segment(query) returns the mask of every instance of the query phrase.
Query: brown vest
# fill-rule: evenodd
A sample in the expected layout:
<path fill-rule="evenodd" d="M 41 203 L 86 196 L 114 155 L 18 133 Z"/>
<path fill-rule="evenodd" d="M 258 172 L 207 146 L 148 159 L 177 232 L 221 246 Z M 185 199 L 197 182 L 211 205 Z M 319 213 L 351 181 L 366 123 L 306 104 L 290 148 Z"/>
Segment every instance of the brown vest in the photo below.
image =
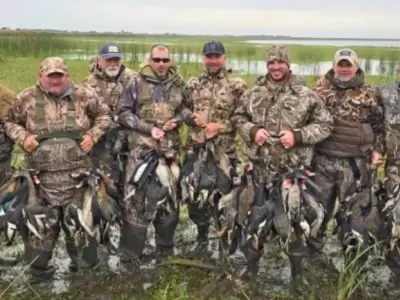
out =
<path fill-rule="evenodd" d="M 345 158 L 360 157 L 365 157 L 372 152 L 374 140 L 374 133 L 370 124 L 366 123 L 360 123 L 351 121 L 347 121 L 336 117 L 334 117 L 334 127 L 332 135 L 320 143 L 316 145 L 316 152 L 322 154 L 333 157 Z"/>

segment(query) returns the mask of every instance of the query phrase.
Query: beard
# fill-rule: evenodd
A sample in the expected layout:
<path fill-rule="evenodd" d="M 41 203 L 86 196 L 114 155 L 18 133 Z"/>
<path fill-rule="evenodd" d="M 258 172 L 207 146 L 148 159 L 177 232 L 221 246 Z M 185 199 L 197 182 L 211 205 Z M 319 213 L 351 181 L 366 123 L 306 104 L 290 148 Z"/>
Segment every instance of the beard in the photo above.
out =
<path fill-rule="evenodd" d="M 105 70 L 105 74 L 110 77 L 116 77 L 118 74 L 120 70 L 120 68 L 112 67 L 110 67 Z"/>

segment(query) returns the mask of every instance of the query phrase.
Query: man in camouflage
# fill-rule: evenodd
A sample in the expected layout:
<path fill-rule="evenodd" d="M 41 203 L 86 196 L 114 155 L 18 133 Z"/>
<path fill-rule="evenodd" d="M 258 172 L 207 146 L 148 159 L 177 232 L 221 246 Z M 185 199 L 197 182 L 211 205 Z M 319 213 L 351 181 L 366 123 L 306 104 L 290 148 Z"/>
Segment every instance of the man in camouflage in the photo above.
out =
<path fill-rule="evenodd" d="M 340 204 L 340 210 L 337 216 L 338 227 L 344 224 L 348 212 L 346 207 L 349 196 L 366 189 L 370 183 L 368 178 L 372 169 L 376 169 L 382 162 L 382 158 L 385 153 L 384 128 L 384 111 L 382 101 L 376 88 L 365 83 L 365 73 L 360 67 L 356 53 L 350 49 L 340 49 L 335 54 L 332 68 L 318 81 L 315 90 L 334 118 L 334 128 L 332 136 L 316 146 L 316 155 L 314 159 L 314 168 L 316 175 L 316 184 L 320 186 L 321 192 L 318 198 L 322 203 L 326 212 L 324 221 L 321 231 L 321 238 L 324 238 L 328 223 L 332 216 L 337 197 Z"/>
<path fill-rule="evenodd" d="M 4 126 L 4 121 L 3 119 L 12 103 L 14 96 L 14 92 L 5 86 L 0 84 L 0 187 L 9 179 L 12 172 L 11 164 L 11 160 L 14 143 L 5 133 Z"/>
<path fill-rule="evenodd" d="M 273 45 L 267 51 L 267 75 L 257 78 L 255 86 L 244 93 L 240 100 L 240 105 L 237 109 L 232 120 L 245 142 L 245 154 L 253 164 L 254 170 L 255 193 L 264 193 L 257 190 L 264 191 L 272 173 L 280 170 L 285 164 L 295 168 L 302 166 L 309 169 L 311 165 L 315 144 L 327 138 L 331 133 L 333 126 L 333 121 L 331 116 L 315 93 L 304 85 L 303 80 L 291 72 L 288 51 L 285 46 Z M 255 243 L 242 245 L 242 250 L 246 257 L 248 263 L 246 275 L 253 276 L 258 272 L 258 262 L 262 255 L 264 246 L 261 240 L 256 249 Z"/>
<path fill-rule="evenodd" d="M 117 43 L 107 42 L 101 46 L 99 55 L 91 62 L 94 66 L 92 74 L 85 78 L 84 83 L 95 89 L 97 94 L 108 106 L 110 110 L 112 119 L 108 132 L 95 144 L 91 153 L 94 163 L 113 175 L 113 179 L 118 182 L 122 194 L 123 184 L 123 170 L 121 169 L 123 164 L 120 153 L 122 149 L 118 149 L 119 142 L 124 138 L 117 139 L 119 134 L 123 133 L 118 131 L 117 114 L 119 108 L 122 100 L 123 88 L 129 80 L 136 72 L 128 68 L 123 65 L 123 56 L 120 47 Z M 117 147 L 114 147 L 118 139 Z M 120 155 L 118 160 L 116 154 Z"/>
<path fill-rule="evenodd" d="M 43 279 L 51 277 L 54 272 L 54 268 L 48 265 L 61 228 L 65 231 L 67 251 L 72 261 L 71 268 L 76 269 L 79 265 L 83 268 L 96 266 L 97 262 L 97 245 L 94 239 L 89 237 L 89 244 L 83 248 L 83 261 L 78 265 L 78 251 L 71 236 L 62 221 L 67 205 L 74 202 L 79 206 L 83 199 L 83 190 L 76 187 L 81 182 L 71 174 L 87 170 L 91 165 L 90 158 L 87 154 L 107 129 L 110 121 L 108 105 L 103 104 L 92 89 L 74 84 L 70 79 L 66 65 L 62 58 L 56 57 L 48 57 L 41 64 L 37 84 L 22 91 L 17 95 L 4 119 L 6 134 L 26 151 L 28 168 L 34 170 L 36 186 L 29 192 L 37 197 L 37 203 L 29 203 L 43 208 L 48 214 L 44 222 L 48 227 L 41 233 L 44 238 L 40 239 L 33 234 L 25 238 L 25 258 L 31 266 L 32 275 L 34 279 Z M 31 214 L 26 206 L 26 214 Z"/>
<path fill-rule="evenodd" d="M 134 186 L 132 181 L 136 168 L 144 163 L 141 157 L 142 150 L 155 149 L 163 151 L 171 155 L 169 167 L 172 171 L 172 165 L 179 167 L 179 151 L 180 143 L 178 118 L 190 116 L 190 111 L 183 106 L 185 101 L 184 86 L 184 81 L 172 64 L 172 60 L 168 47 L 164 45 L 158 44 L 152 47 L 148 63 L 141 68 L 136 76 L 132 77 L 124 92 L 123 104 L 119 116 L 119 122 L 123 127 L 131 130 L 128 139 L 129 156 L 125 174 L 125 195 L 129 194 Z M 143 252 L 147 233 L 147 224 L 152 221 L 156 232 L 156 249 L 159 254 L 168 255 L 173 254 L 174 235 L 179 218 L 179 203 L 175 203 L 175 207 L 168 213 L 158 211 L 155 219 L 146 217 L 146 201 L 139 195 L 135 195 L 138 199 L 127 198 L 124 202 L 125 209 L 121 233 L 120 250 L 125 257 L 137 260 Z M 176 188 L 177 179 L 164 175 L 169 178 L 161 178 L 161 180 L 172 180 Z"/>
<path fill-rule="evenodd" d="M 389 198 L 387 202 L 391 202 L 392 199 L 397 197 L 399 192 L 397 188 L 400 184 L 399 178 L 400 174 L 400 159 L 399 154 L 400 140 L 400 81 L 397 80 L 392 83 L 379 86 L 379 90 L 384 107 L 386 134 L 385 132 L 386 152 L 385 177 L 386 179 L 385 185 L 386 189 L 386 193 Z M 391 271 L 396 275 L 397 280 L 400 279 L 400 251 L 395 247 L 386 253 L 386 262 Z M 394 222 L 389 222 L 391 226 L 398 226 L 398 220 L 391 220 Z M 396 212 L 396 208 L 389 206 L 392 211 L 390 215 Z M 400 66 L 397 71 L 397 77 L 400 78 Z M 388 215 L 389 211 L 385 211 L 385 215 Z M 391 235 L 391 239 L 396 238 Z"/>
<path fill-rule="evenodd" d="M 238 104 L 239 99 L 247 88 L 246 82 L 241 78 L 233 74 L 231 69 L 226 68 L 225 63 L 225 49 L 222 43 L 215 41 L 210 41 L 203 46 L 203 59 L 205 67 L 204 71 L 198 76 L 190 79 L 187 84 L 187 91 L 188 99 L 187 106 L 193 111 L 194 123 L 189 132 L 189 137 L 186 144 L 189 148 L 199 141 L 211 140 L 217 152 L 224 153 L 229 156 L 231 166 L 234 171 L 224 170 L 232 178 L 236 173 L 237 164 L 236 141 L 236 130 L 230 120 Z M 194 252 L 202 252 L 200 251 L 208 246 L 208 236 L 210 223 L 213 212 L 209 202 L 200 208 L 197 203 L 188 202 L 189 218 L 197 225 L 197 248 Z M 218 195 L 214 202 L 218 201 L 221 195 Z"/>

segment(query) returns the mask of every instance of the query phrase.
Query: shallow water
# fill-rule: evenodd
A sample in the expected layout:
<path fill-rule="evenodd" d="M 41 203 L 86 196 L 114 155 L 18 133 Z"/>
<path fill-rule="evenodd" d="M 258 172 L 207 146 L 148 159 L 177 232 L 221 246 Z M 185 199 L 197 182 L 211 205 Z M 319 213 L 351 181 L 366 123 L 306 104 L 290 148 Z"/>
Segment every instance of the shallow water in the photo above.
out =
<path fill-rule="evenodd" d="M 144 264 L 140 268 L 126 265 L 120 263 L 118 256 L 108 254 L 106 249 L 102 245 L 99 250 L 101 262 L 99 267 L 83 274 L 79 272 L 74 274 L 69 272 L 68 267 L 70 261 L 64 249 L 62 237 L 59 242 L 54 253 L 52 264 L 58 267 L 53 281 L 37 285 L 30 285 L 24 272 L 25 266 L 21 264 L 11 267 L 1 266 L 0 270 L 2 281 L 0 292 L 1 299 L 54 299 L 191 299 L 188 295 L 192 295 L 211 283 L 216 281 L 219 275 L 215 272 L 206 271 L 202 269 L 179 266 L 160 266 L 152 255 L 154 248 L 154 229 L 150 226 L 148 242 L 145 251 L 148 255 Z M 207 299 L 252 299 L 311 299 L 315 297 L 322 299 L 336 299 L 334 295 L 337 284 L 338 272 L 341 267 L 342 260 L 335 239 L 330 239 L 326 246 L 322 257 L 311 262 L 306 260 L 304 264 L 309 285 L 293 291 L 290 281 L 290 267 L 285 255 L 279 249 L 275 242 L 271 242 L 267 247 L 264 257 L 261 263 L 260 271 L 257 281 L 244 286 L 243 292 L 234 288 L 234 284 L 229 284 L 222 290 L 223 284 L 218 285 L 220 289 L 213 292 Z M 373 268 L 369 275 L 369 282 L 362 299 L 381 299 L 384 294 L 384 289 L 389 285 L 390 273 L 386 266 L 381 266 Z M 174 254 L 178 257 L 186 257 L 195 245 L 196 230 L 191 221 L 183 221 L 178 227 L 176 239 L 177 247 Z M 219 260 L 218 239 L 212 237 L 205 260 L 217 266 Z M 240 251 L 229 259 L 237 274 L 244 268 L 244 258 Z M 4 249 L 1 254 L 22 252 L 22 244 Z M 391 296 L 386 294 L 384 299 L 398 299 L 398 295 Z M 225 264 L 224 270 L 229 270 L 230 266 Z M 205 290 L 212 290 L 211 286 Z"/>

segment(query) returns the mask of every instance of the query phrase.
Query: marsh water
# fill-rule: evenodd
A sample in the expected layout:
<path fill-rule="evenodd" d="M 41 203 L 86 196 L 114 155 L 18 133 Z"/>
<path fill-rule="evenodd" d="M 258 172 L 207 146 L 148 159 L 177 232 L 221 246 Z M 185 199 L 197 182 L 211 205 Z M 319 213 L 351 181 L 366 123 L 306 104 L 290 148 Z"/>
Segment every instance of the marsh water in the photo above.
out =
<path fill-rule="evenodd" d="M 381 60 L 360 58 L 360 65 L 367 75 L 372 76 L 393 76 L 395 73 L 400 62 L 396 60 Z M 227 61 L 227 66 L 238 72 L 243 74 L 262 75 L 266 73 L 266 62 L 262 60 L 236 59 L 230 59 L 228 56 Z M 320 76 L 325 74 L 332 66 L 332 61 L 317 61 L 313 63 L 301 63 L 291 62 L 291 70 L 296 74 L 306 76 Z M 171 53 L 172 57 L 176 65 L 187 64 L 202 64 L 202 55 L 181 53 Z M 130 60 L 144 62 L 148 55 L 147 53 L 138 53 L 134 54 L 130 53 L 124 53 L 125 60 L 130 61 Z M 75 54 L 65 55 L 64 58 L 70 60 L 89 60 L 96 54 L 78 53 Z M 400 47 L 399 49 L 399 58 L 400 56 Z"/>
<path fill-rule="evenodd" d="M 22 263 L 12 267 L 2 266 L 1 271 L 2 282 L 0 291 L 1 299 L 108 299 L 247 299 L 314 299 L 340 299 L 336 294 L 341 287 L 338 283 L 339 272 L 342 267 L 342 261 L 338 246 L 333 237 L 329 240 L 321 256 L 310 261 L 305 261 L 304 265 L 307 282 L 295 287 L 290 283 L 290 267 L 287 259 L 274 241 L 267 245 L 265 255 L 261 263 L 260 273 L 256 282 L 246 283 L 240 288 L 229 281 L 215 285 L 221 275 L 220 271 L 208 271 L 201 268 L 164 264 L 154 257 L 154 231 L 150 227 L 143 265 L 139 266 L 122 264 L 117 255 L 109 255 L 105 248 L 99 247 L 101 263 L 95 270 L 75 273 L 69 273 L 68 266 L 70 261 L 65 251 L 62 236 L 58 243 L 51 263 L 58 268 L 53 280 L 40 284 L 30 284 L 27 279 L 26 268 Z M 382 264 L 377 264 L 369 270 L 368 284 L 362 295 L 362 299 L 398 299 L 400 290 L 390 288 L 390 271 Z M 218 244 L 219 240 L 210 233 L 211 241 L 207 252 L 201 260 L 205 263 L 220 267 L 221 272 L 227 271 L 237 275 L 244 269 L 244 258 L 240 250 L 228 259 L 226 255 L 220 254 Z M 190 258 L 191 251 L 195 244 L 196 229 L 190 221 L 184 220 L 179 225 L 176 238 L 175 258 Z M 22 252 L 23 245 L 17 245 L 3 249 L 2 255 Z"/>

